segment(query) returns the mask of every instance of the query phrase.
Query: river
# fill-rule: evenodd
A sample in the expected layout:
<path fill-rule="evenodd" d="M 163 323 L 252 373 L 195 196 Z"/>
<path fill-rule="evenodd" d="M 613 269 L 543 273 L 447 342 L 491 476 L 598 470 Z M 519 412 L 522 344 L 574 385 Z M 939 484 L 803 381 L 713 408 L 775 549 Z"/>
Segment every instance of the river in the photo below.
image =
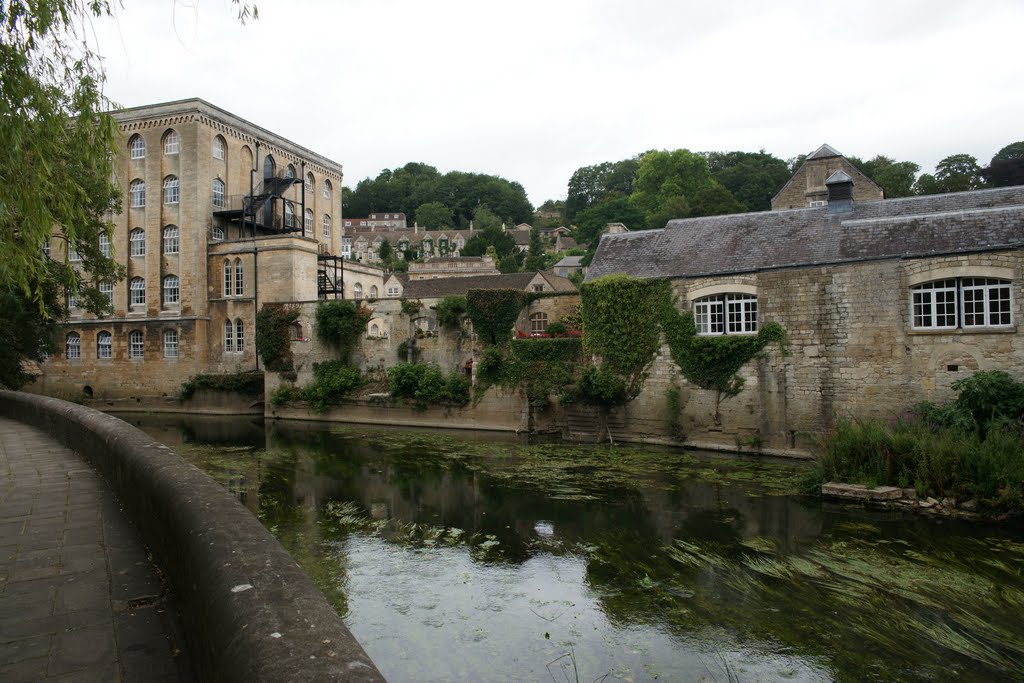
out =
<path fill-rule="evenodd" d="M 658 449 L 531 442 L 513 435 L 261 421 L 238 417 L 131 416 L 126 419 L 176 450 L 226 487 L 270 529 L 322 589 L 389 681 L 849 681 L 1024 680 L 1024 529 L 835 506 L 796 493 L 803 463 Z"/>

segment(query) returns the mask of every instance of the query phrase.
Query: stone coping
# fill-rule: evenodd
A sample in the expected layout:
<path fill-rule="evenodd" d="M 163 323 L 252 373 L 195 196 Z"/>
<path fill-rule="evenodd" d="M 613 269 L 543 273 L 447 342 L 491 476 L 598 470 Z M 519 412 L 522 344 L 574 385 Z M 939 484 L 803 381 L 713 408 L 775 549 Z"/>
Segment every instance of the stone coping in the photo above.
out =
<path fill-rule="evenodd" d="M 109 483 L 172 586 L 181 615 L 194 671 L 203 680 L 230 681 L 381 681 L 385 680 L 322 594 L 292 558 L 252 514 L 210 478 L 168 448 L 118 418 L 62 400 L 19 392 L 0 391 L 0 414 L 36 426 L 85 457 Z"/>

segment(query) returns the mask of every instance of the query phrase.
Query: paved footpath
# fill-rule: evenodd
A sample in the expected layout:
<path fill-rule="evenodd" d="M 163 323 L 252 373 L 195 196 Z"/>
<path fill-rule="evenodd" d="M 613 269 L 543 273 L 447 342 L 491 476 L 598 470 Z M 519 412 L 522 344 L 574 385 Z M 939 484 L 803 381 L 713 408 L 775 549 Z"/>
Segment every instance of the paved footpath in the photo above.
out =
<path fill-rule="evenodd" d="M 38 429 L 0 417 L 0 681 L 169 681 L 192 680 L 179 625 L 135 528 L 128 523 L 107 485 L 84 459 Z"/>

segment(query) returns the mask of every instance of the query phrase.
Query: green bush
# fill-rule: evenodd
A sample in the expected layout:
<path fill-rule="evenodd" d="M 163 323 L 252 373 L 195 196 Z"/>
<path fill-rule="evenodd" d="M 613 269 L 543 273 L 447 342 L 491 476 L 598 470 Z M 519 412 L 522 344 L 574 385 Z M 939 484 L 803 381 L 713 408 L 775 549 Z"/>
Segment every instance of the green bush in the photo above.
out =
<path fill-rule="evenodd" d="M 259 371 L 245 371 L 226 374 L 200 374 L 192 376 L 183 384 L 179 393 L 180 400 L 187 400 L 199 389 L 227 392 L 234 392 L 254 397 L 262 395 L 264 390 L 264 373 Z"/>
<path fill-rule="evenodd" d="M 469 383 L 461 374 L 455 373 L 445 376 L 439 367 L 433 364 L 418 364 L 400 363 L 388 370 L 389 387 L 392 397 L 411 401 L 418 409 L 423 409 L 430 405 L 452 405 L 465 406 L 469 401 Z"/>
<path fill-rule="evenodd" d="M 314 365 L 314 382 L 306 387 L 300 388 L 290 385 L 283 384 L 271 395 L 270 402 L 275 406 L 299 400 L 307 401 L 314 412 L 324 413 L 343 398 L 362 386 L 363 381 L 358 369 L 340 361 L 331 361 Z"/>
<path fill-rule="evenodd" d="M 1024 415 L 1024 383 L 1017 382 L 1004 371 L 983 371 L 953 383 L 952 388 L 960 393 L 956 401 L 957 406 L 970 413 L 983 433 L 992 421 L 1002 418 L 1021 419 Z"/>
<path fill-rule="evenodd" d="M 589 367 L 582 373 L 575 388 L 563 397 L 563 403 L 579 403 L 607 408 L 624 405 L 628 399 L 626 383 L 618 374 L 606 368 Z"/>
<path fill-rule="evenodd" d="M 265 304 L 256 315 L 256 325 L 255 342 L 257 352 L 262 359 L 266 368 L 273 372 L 287 371 L 292 369 L 292 360 L 290 348 L 291 326 L 298 318 L 300 313 L 298 309 L 287 307 L 281 304 Z"/>
<path fill-rule="evenodd" d="M 437 319 L 438 323 L 442 328 L 454 330 L 459 328 L 462 318 L 467 312 L 467 300 L 465 296 L 457 295 L 444 297 L 436 306 Z"/>
<path fill-rule="evenodd" d="M 548 324 L 546 332 L 553 337 L 560 337 L 568 334 L 568 328 L 564 323 L 558 321 Z"/>

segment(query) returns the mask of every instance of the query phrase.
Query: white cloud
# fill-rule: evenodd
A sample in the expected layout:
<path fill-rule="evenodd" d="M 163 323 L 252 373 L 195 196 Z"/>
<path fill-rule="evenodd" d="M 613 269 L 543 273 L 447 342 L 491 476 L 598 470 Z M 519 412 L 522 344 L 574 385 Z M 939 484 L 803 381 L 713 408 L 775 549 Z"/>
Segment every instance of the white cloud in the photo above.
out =
<path fill-rule="evenodd" d="M 426 3 L 409 0 L 263 0 L 259 20 L 240 27 L 230 3 L 201 3 L 195 11 L 179 3 L 128 0 L 115 22 L 96 22 L 101 51 L 107 56 L 109 96 L 127 106 L 198 96 L 345 164 L 347 185 L 415 160 L 441 168 L 493 173 L 521 182 L 535 204 L 564 194 L 569 175 L 579 166 L 624 158 L 650 148 L 761 149 L 785 159 L 812 150 L 825 140 L 846 154 L 868 157 L 880 153 L 919 163 L 927 170 L 948 154 L 967 152 L 984 162 L 1002 146 L 1019 139 L 1024 102 L 1017 46 L 1024 6 L 1018 2 L 868 1 L 845 7 L 805 1 L 750 2 L 550 2 L 486 3 L 457 0 Z"/>

